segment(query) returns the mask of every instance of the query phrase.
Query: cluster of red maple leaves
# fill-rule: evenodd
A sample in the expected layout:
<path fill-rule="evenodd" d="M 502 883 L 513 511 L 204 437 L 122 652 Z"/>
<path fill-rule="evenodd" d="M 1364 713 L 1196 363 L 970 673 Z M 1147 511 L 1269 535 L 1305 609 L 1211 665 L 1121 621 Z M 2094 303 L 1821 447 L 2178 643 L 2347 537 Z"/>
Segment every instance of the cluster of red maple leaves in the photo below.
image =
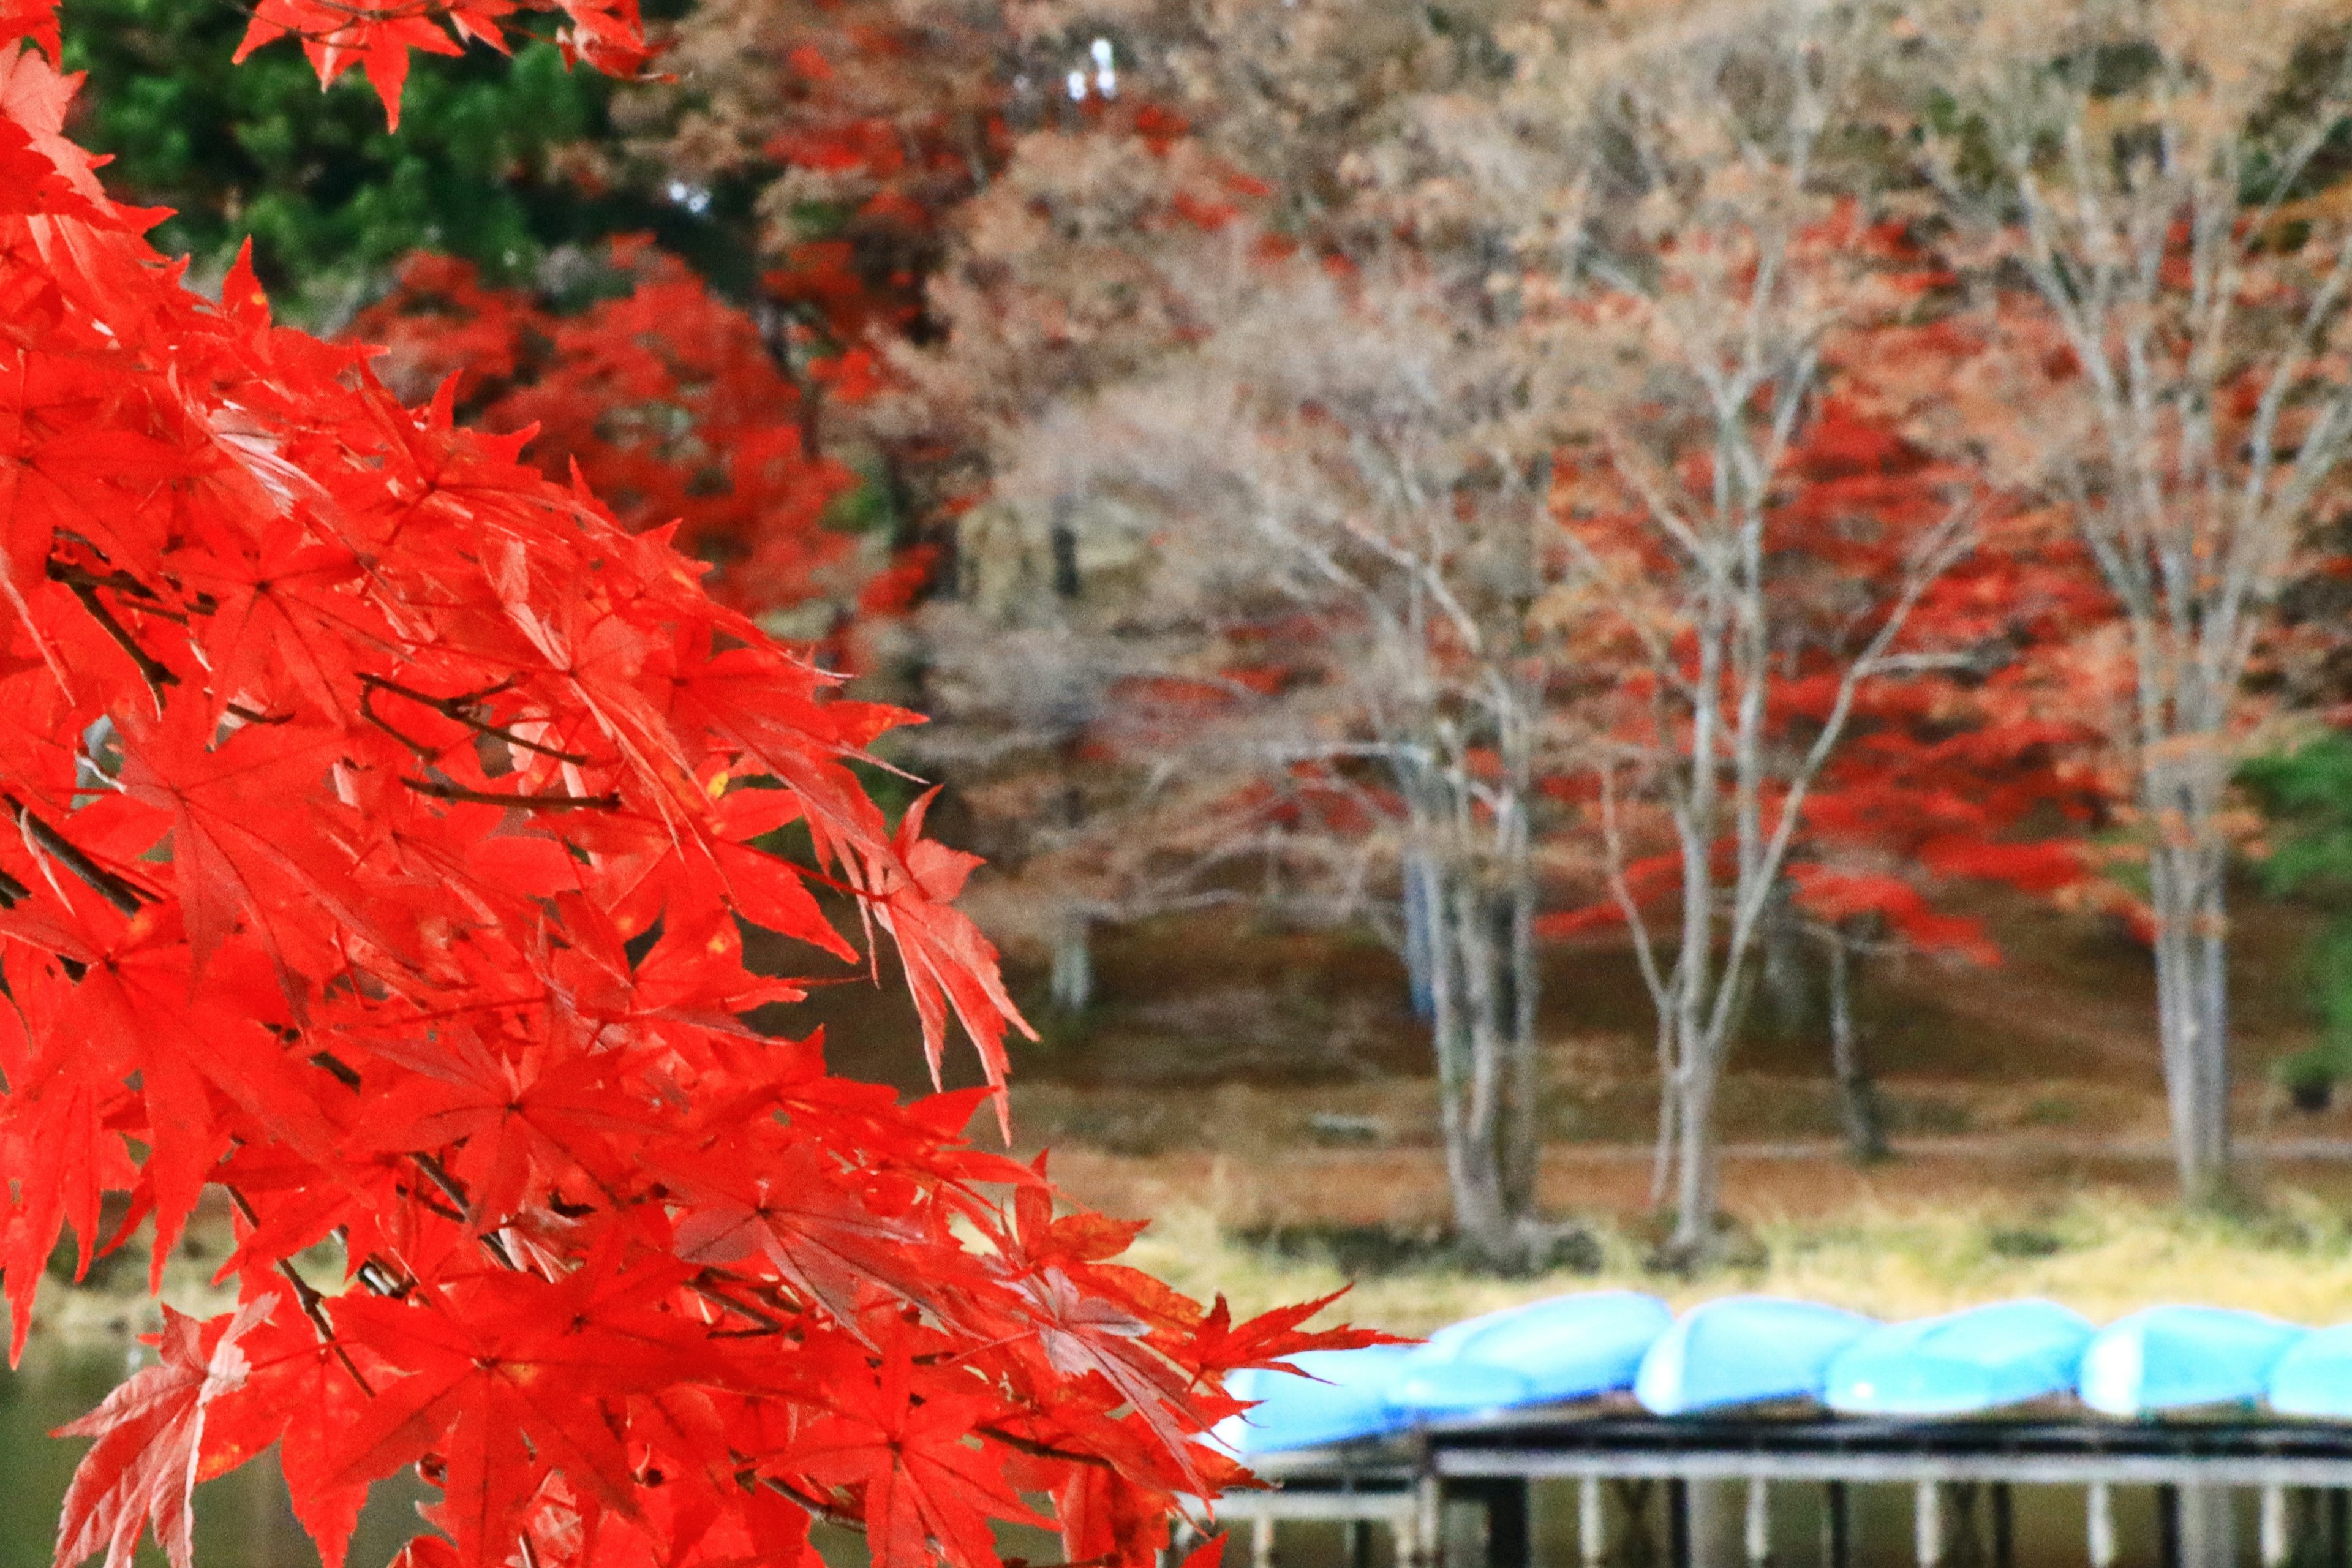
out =
<path fill-rule="evenodd" d="M 608 247 L 607 265 L 630 290 L 572 314 L 557 313 L 526 290 L 486 287 L 467 261 L 423 252 L 407 258 L 394 292 L 358 317 L 349 335 L 388 351 L 378 368 L 391 386 L 429 389 L 456 375 L 460 422 L 496 433 L 531 431 L 525 455 L 541 471 L 561 476 L 575 470 L 632 531 L 677 523 L 677 548 L 715 568 L 705 586 L 730 606 L 751 614 L 790 607 L 818 594 L 824 575 L 848 566 L 850 535 L 823 526 L 826 508 L 856 486 L 856 474 L 814 452 L 813 405 L 778 367 L 751 315 L 719 298 L 677 258 L 655 249 L 644 236 L 622 236 Z"/>
<path fill-rule="evenodd" d="M 936 1067 L 952 1011 L 976 1043 L 1001 1102 L 1003 1030 L 1019 1025 L 985 940 L 950 904 L 974 862 L 922 837 L 919 806 L 892 828 L 846 764 L 907 713 L 832 699 L 828 678 L 714 599 L 666 532 L 626 531 L 582 485 L 558 486 L 519 460 L 520 441 L 455 427 L 449 395 L 412 409 L 372 375 L 366 353 L 278 327 L 243 264 L 210 302 L 140 237 L 155 216 L 111 202 L 61 128 L 71 89 L 44 0 L 0 0 L 0 804 L 13 830 L 0 837 L 0 1156 L 10 1173 L 0 1258 L 19 1350 L 45 1266 L 69 1225 L 80 1262 L 152 1223 L 157 1273 L 209 1186 L 233 1208 L 237 1310 L 205 1322 L 168 1313 L 154 1365 L 69 1430 L 96 1437 L 68 1497 L 58 1558 L 126 1563 L 144 1527 L 186 1568 L 193 1485 L 278 1444 L 296 1510 L 334 1568 L 371 1483 L 411 1465 L 439 1489 L 411 1564 L 809 1563 L 812 1520 L 861 1523 L 880 1565 L 992 1563 L 992 1520 L 1058 1523 L 1071 1563 L 1141 1563 L 1180 1495 L 1212 1497 L 1238 1472 L 1195 1436 L 1234 1409 L 1221 1372 L 1363 1335 L 1300 1333 L 1308 1306 L 1239 1326 L 1114 1261 L 1137 1227 L 1059 1208 L 1042 1171 L 970 1146 L 961 1134 L 992 1089 L 915 1100 L 825 1074 L 819 1044 L 760 1037 L 740 1016 L 801 991 L 744 968 L 741 921 L 855 959 L 810 889 L 836 889 L 898 950 Z M 495 35 L 503 3 L 372 12 L 268 0 L 255 31 L 299 30 L 327 76 L 358 59 L 391 97 L 397 55 L 444 20 Z M 591 61 L 643 61 L 628 6 L 566 3 Z"/>

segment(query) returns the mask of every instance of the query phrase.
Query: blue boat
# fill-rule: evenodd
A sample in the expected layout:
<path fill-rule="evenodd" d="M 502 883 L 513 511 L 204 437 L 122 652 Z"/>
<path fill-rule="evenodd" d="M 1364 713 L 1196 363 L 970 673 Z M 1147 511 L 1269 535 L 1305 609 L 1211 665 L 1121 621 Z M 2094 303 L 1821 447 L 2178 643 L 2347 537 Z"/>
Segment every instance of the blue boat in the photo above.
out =
<path fill-rule="evenodd" d="M 1383 1436 L 1405 1425 L 1383 1396 L 1401 1365 L 1415 1347 L 1382 1345 L 1347 1350 L 1305 1352 L 1285 1359 L 1307 1376 L 1265 1368 L 1242 1369 L 1227 1375 L 1226 1387 L 1236 1398 L 1257 1402 L 1252 1409 L 1218 1424 L 1212 1436 L 1219 1444 L 1242 1456 L 1313 1447 Z"/>
<path fill-rule="evenodd" d="M 2084 1403 L 2095 1410 L 2124 1417 L 2207 1405 L 2251 1404 L 2265 1394 L 2274 1365 L 2309 1330 L 2260 1313 L 2200 1306 L 2158 1306 L 2133 1313 L 2099 1331 L 2084 1352 L 2077 1385 Z"/>
<path fill-rule="evenodd" d="M 1639 1403 L 1653 1413 L 1672 1415 L 1763 1401 L 1821 1398 L 1830 1361 L 1879 1325 L 1868 1317 L 1822 1304 L 1764 1296 L 1737 1296 L 1708 1302 L 1685 1312 L 1644 1354 L 1633 1388 Z"/>
<path fill-rule="evenodd" d="M 2025 1299 L 1881 1328 L 1866 1334 L 1831 1361 L 1825 1384 L 1824 1403 L 1843 1413 L 1902 1416 L 1951 1415 L 1996 1409 L 2074 1390 L 2082 1356 L 2095 1331 L 2086 1318 L 2047 1300 Z"/>
<path fill-rule="evenodd" d="M 2310 1331 L 2284 1352 L 2271 1369 L 2266 1390 L 2267 1403 L 2279 1414 L 2338 1420 L 2352 1419 L 2352 1323 Z"/>
<path fill-rule="evenodd" d="M 1581 1399 L 1630 1387 L 1644 1352 L 1673 1325 L 1672 1312 L 1659 1299 L 1635 1291 L 1608 1290 L 1565 1296 L 1481 1316 L 1440 1331 L 1410 1352 L 1387 1393 L 1391 1407 L 1410 1419 Z"/>

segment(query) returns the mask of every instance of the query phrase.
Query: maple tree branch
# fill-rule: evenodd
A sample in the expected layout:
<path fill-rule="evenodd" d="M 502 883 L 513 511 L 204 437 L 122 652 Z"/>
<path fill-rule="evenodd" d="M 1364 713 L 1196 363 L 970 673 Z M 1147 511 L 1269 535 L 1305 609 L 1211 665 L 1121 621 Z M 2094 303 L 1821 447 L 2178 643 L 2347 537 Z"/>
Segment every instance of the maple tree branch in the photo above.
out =
<path fill-rule="evenodd" d="M 509 729 L 485 721 L 474 716 L 473 708 L 486 698 L 515 684 L 511 681 L 477 692 L 451 698 L 436 698 L 390 679 L 365 672 L 358 672 L 358 679 L 371 691 L 382 689 L 429 709 L 483 735 L 493 737 L 520 749 L 552 760 L 583 766 L 589 765 L 593 760 L 585 754 L 570 752 L 525 739 Z"/>
<path fill-rule="evenodd" d="M 415 1281 L 404 1279 L 373 1254 L 361 1261 L 353 1275 L 374 1294 L 393 1300 L 404 1300 L 415 1288 Z"/>
<path fill-rule="evenodd" d="M 993 1439 L 1032 1457 L 1108 1468 L 1114 1468 L 1109 1460 L 1100 1456 L 1066 1449 L 1019 1436 L 994 1426 L 982 1426 L 973 1429 L 978 1435 Z M 1068 1568 L 1083 1568 L 1083 1564 L 1071 1564 Z"/>
<path fill-rule="evenodd" d="M 157 895 L 102 868 L 77 846 L 35 815 L 12 794 L 0 794 L 0 803 L 4 803 L 30 843 L 61 864 L 124 916 L 136 915 L 142 901 L 157 901 Z"/>
<path fill-rule="evenodd" d="M 686 1288 L 697 1295 L 760 1326 L 752 1330 L 714 1331 L 713 1337 L 758 1337 L 782 1332 L 785 1326 L 781 1320 L 742 1303 L 709 1282 L 715 1271 L 706 1268 L 702 1272 L 686 1282 Z"/>
<path fill-rule="evenodd" d="M 439 752 L 406 734 L 373 710 L 372 704 L 373 690 L 370 689 L 362 692 L 357 710 L 363 720 L 390 735 L 403 745 L 421 763 L 428 766 L 432 765 Z"/>
<path fill-rule="evenodd" d="M 454 1210 L 426 1202 L 427 1208 L 456 1222 L 470 1222 L 472 1208 L 470 1198 L 463 1184 L 448 1172 L 436 1156 L 422 1152 L 411 1152 L 410 1159 L 456 1206 Z M 494 1230 L 478 1232 L 476 1240 L 493 1259 L 510 1271 L 520 1271 L 521 1267 L 502 1237 Z"/>
<path fill-rule="evenodd" d="M 88 583 L 75 582 L 66 584 L 74 597 L 135 665 L 159 704 L 164 689 L 180 683 L 178 675 L 147 651 L 98 596 L 97 588 Z"/>
<path fill-rule="evenodd" d="M 362 1080 L 358 1072 L 330 1051 L 322 1049 L 313 1053 L 307 1060 L 328 1072 L 350 1089 L 356 1091 L 362 1088 Z"/>
<path fill-rule="evenodd" d="M 108 588 L 147 602 L 141 606 L 142 613 L 154 615 L 184 626 L 189 623 L 188 614 L 165 608 L 157 591 L 128 572 L 121 569 L 100 574 L 70 562 L 52 557 L 46 563 L 46 577 L 71 588 Z"/>
<path fill-rule="evenodd" d="M 290 1258 L 277 1258 L 273 1268 L 289 1283 L 301 1310 L 323 1345 L 331 1350 L 352 1380 L 365 1396 L 373 1398 L 375 1392 L 340 1341 L 323 1307 L 324 1298 L 299 1271 Z M 258 1230 L 261 1223 L 257 1212 L 238 1188 L 222 1183 L 232 1202 L 248 1224 Z"/>
<path fill-rule="evenodd" d="M 436 1155 L 414 1152 L 410 1157 L 418 1169 L 455 1205 L 459 1212 L 450 1217 L 464 1218 L 464 1212 L 470 1209 L 470 1199 L 463 1184 L 443 1166 Z"/>
<path fill-rule="evenodd" d="M 578 795 L 558 793 L 502 793 L 404 776 L 400 781 L 411 789 L 431 797 L 453 801 L 546 810 L 575 810 L 618 811 L 622 803 L 617 791 L 595 795 Z"/>
<path fill-rule="evenodd" d="M 793 1485 L 778 1477 L 758 1475 L 749 1468 L 738 1472 L 738 1479 L 764 1487 L 793 1501 L 819 1519 L 864 1533 L 865 1526 L 862 1517 L 847 1514 L 830 1503 Z"/>
<path fill-rule="evenodd" d="M 235 701 L 225 705 L 224 712 L 250 724 L 272 726 L 287 724 L 292 721 L 293 716 L 289 714 L 270 714 L 251 709 Z"/>
<path fill-rule="evenodd" d="M 375 1391 L 332 1329 L 331 1322 L 323 1308 L 323 1297 L 300 1273 L 291 1259 L 279 1258 L 274 1267 L 294 1290 L 299 1306 L 326 1347 L 332 1352 L 353 1383 L 365 1397 L 373 1398 Z"/>

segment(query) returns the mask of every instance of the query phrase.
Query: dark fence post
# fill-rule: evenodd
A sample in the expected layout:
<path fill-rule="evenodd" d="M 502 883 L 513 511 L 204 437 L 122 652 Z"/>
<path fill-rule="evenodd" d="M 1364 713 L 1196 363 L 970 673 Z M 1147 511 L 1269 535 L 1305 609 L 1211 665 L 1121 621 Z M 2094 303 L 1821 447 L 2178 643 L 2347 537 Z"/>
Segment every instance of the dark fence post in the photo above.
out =
<path fill-rule="evenodd" d="M 1523 1478 L 1507 1478 L 1489 1482 L 1486 1504 L 1487 1525 L 1487 1568 L 1531 1568 L 1530 1510 L 1529 1483 Z"/>
<path fill-rule="evenodd" d="M 1847 1482 L 1833 1480 L 1826 1483 L 1824 1513 L 1825 1557 L 1827 1568 L 1851 1568 L 1852 1544 L 1850 1501 Z"/>

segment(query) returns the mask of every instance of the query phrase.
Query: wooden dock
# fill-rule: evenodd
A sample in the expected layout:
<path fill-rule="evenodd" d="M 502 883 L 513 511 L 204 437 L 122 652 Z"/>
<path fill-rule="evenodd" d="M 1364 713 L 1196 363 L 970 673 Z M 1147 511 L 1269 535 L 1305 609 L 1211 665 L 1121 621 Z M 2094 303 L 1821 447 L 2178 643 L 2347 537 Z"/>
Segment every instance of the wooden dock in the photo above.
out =
<path fill-rule="evenodd" d="M 1665 1418 L 1612 1411 L 1530 1411 L 1428 1426 L 1403 1437 L 1251 1458 L 1273 1490 L 1230 1495 L 1217 1505 L 1221 1520 L 1248 1527 L 1255 1568 L 1278 1568 L 1278 1528 L 1286 1521 L 1339 1521 L 1347 1527 L 1353 1568 L 1370 1568 L 1373 1530 L 1390 1531 L 1400 1568 L 1565 1568 L 1537 1562 L 1528 1501 L 1531 1484 L 1565 1481 L 1576 1487 L 1579 1568 L 1645 1561 L 1664 1568 L 1763 1568 L 1797 1543 L 1772 1540 L 1772 1488 L 1818 1488 L 1822 1537 L 1801 1553 L 1831 1568 L 1854 1568 L 1848 1489 L 1860 1485 L 1903 1484 L 1913 1492 L 1912 1557 L 1920 1568 L 2013 1568 L 2012 1488 L 2067 1488 L 2082 1497 L 2083 1562 L 2092 1568 L 2116 1568 L 2116 1490 L 2149 1488 L 2156 1498 L 2159 1568 L 2238 1568 L 2235 1495 L 2257 1495 L 2255 1559 L 2264 1568 L 2352 1568 L 2352 1426 L 2266 1419 L 2114 1420 L 2070 1415 L 1929 1421 L 1841 1417 Z M 1477 1515 L 1474 1531 L 1461 1528 L 1464 1510 Z"/>

